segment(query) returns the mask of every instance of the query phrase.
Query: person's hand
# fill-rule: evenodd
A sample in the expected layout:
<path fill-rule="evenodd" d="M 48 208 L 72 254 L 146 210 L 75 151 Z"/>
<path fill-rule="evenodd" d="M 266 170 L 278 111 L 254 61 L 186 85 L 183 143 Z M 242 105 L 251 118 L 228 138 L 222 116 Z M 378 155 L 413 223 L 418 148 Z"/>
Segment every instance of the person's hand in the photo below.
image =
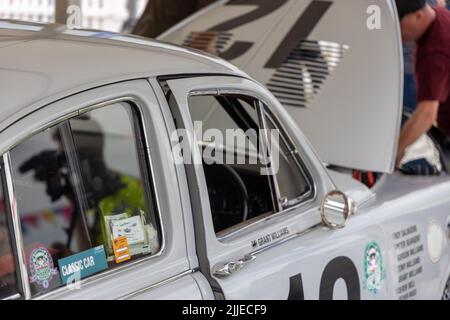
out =
<path fill-rule="evenodd" d="M 219 33 L 210 31 L 211 32 L 191 32 L 189 39 L 185 43 L 184 45 L 200 50 L 207 52 L 214 55 L 219 55 L 216 47 L 218 38 L 219 38 Z"/>
<path fill-rule="evenodd" d="M 404 150 L 398 150 L 397 153 L 395 165 L 395 169 L 400 169 L 401 163 L 402 160 L 405 154 Z"/>

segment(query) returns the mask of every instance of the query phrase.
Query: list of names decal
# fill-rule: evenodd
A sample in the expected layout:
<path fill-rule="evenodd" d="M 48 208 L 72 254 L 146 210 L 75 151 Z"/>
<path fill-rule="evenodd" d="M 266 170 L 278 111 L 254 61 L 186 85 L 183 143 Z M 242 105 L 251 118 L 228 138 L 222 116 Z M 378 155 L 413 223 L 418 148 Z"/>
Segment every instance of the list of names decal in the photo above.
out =
<path fill-rule="evenodd" d="M 399 300 L 405 300 L 414 298 L 417 294 L 416 279 L 423 271 L 422 261 L 420 253 L 424 251 L 424 246 L 416 225 L 414 225 L 405 229 L 395 232 L 392 234 L 397 261 L 398 281 L 398 286 L 395 290 Z"/>

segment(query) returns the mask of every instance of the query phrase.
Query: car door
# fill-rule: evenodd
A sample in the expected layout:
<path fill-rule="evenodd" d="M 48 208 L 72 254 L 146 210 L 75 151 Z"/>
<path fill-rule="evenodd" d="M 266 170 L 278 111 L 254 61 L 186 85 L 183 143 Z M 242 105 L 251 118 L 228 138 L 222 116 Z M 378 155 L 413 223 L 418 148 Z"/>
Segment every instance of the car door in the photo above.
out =
<path fill-rule="evenodd" d="M 375 284 L 378 297 L 386 296 L 387 290 L 382 273 L 385 262 L 380 262 L 385 249 L 383 233 L 380 227 L 363 218 L 353 218 L 357 232 L 344 229 L 340 231 L 330 231 L 320 225 L 319 206 L 325 194 L 334 187 L 321 164 L 315 156 L 304 137 L 280 105 L 266 89 L 249 80 L 232 77 L 204 77 L 163 80 L 162 87 L 179 130 L 171 142 L 188 140 L 190 144 L 182 153 L 194 153 L 180 164 L 186 168 L 195 224 L 196 237 L 201 269 L 211 282 L 217 297 L 228 299 L 313 299 L 349 298 L 354 299 L 371 296 L 370 291 L 362 292 L 364 271 L 369 269 L 370 253 L 376 258 L 374 264 L 379 277 Z M 280 206 L 274 205 L 269 214 L 256 215 L 248 211 L 248 220 L 236 219 L 230 214 L 224 226 L 216 221 L 222 210 L 232 211 L 224 202 L 239 203 L 240 199 L 229 196 L 235 187 L 239 194 L 243 190 L 235 183 L 228 182 L 230 176 L 227 170 L 218 170 L 215 178 L 206 161 L 209 153 L 208 148 L 223 143 L 221 150 L 229 150 L 228 141 L 218 139 L 218 136 L 208 135 L 207 130 L 214 129 L 217 134 L 225 127 L 231 130 L 237 121 L 235 117 L 239 109 L 249 110 L 252 100 L 261 113 L 246 118 L 260 119 L 266 129 L 270 127 L 279 131 L 281 137 L 278 145 L 281 159 L 285 153 L 282 146 L 286 139 L 292 138 L 288 153 L 298 160 L 305 169 L 301 173 L 309 183 L 313 191 L 310 197 L 295 199 L 295 187 L 288 187 L 300 178 L 292 167 L 289 175 L 283 174 L 285 162 L 280 160 L 278 173 L 272 173 L 272 178 L 278 182 L 278 189 L 268 187 L 263 190 L 268 202 L 272 193 Z M 234 169 L 235 174 L 241 177 L 249 199 L 257 192 L 249 179 L 235 163 L 224 163 Z M 258 186 L 264 185 L 264 179 L 259 179 Z M 366 270 L 364 263 L 365 254 L 368 258 Z M 249 206 L 254 210 L 255 206 L 250 199 Z M 243 208 L 236 205 L 238 213 Z M 246 173 L 253 169 L 248 165 Z M 224 188 L 229 183 L 232 188 Z M 223 103 L 228 100 L 236 103 Z M 195 158 L 202 160 L 195 162 Z"/>
<path fill-rule="evenodd" d="M 25 299 L 206 299 L 209 290 L 199 289 L 200 275 L 194 273 L 197 266 L 188 260 L 186 234 L 183 216 L 181 202 L 174 191 L 178 188 L 173 165 L 164 157 L 171 152 L 158 103 L 147 80 L 137 80 L 102 87 L 76 94 L 43 107 L 10 126 L 1 134 L 2 168 L 7 186 L 6 207 L 15 229 L 17 257 L 24 257 L 19 266 L 23 288 L 19 292 Z M 10 278 L 10 289 L 13 296 L 13 278 Z M 2 218 L 2 235 L 7 235 L 4 230 L 5 225 Z M 2 251 L 7 243 L 2 236 Z"/>
<path fill-rule="evenodd" d="M 264 88 L 251 81 L 235 77 L 203 77 L 161 80 L 161 104 L 171 110 L 178 129 L 172 136 L 174 157 L 181 152 L 176 148 L 179 141 L 189 141 L 189 146 L 180 153 L 192 155 L 177 164 L 185 168 L 195 223 L 195 233 L 201 270 L 210 282 L 218 298 L 233 299 L 389 299 L 438 298 L 448 295 L 447 289 L 449 264 L 448 245 L 448 204 L 444 197 L 448 190 L 448 178 L 421 179 L 396 175 L 385 175 L 373 190 L 368 190 L 349 177 L 344 181 L 333 174 L 343 187 L 353 191 L 357 183 L 357 193 L 373 194 L 359 203 L 359 208 L 348 220 L 344 228 L 330 229 L 320 225 L 319 210 L 326 191 L 336 188 L 310 148 L 306 139 L 274 97 Z M 289 175 L 273 173 L 280 189 L 267 187 L 263 191 L 281 204 L 267 215 L 253 216 L 254 212 L 245 220 L 240 214 L 243 206 L 232 206 L 240 201 L 236 194 L 248 194 L 247 199 L 254 199 L 255 190 L 241 171 L 243 163 L 221 163 L 232 167 L 248 189 L 244 189 L 237 183 L 230 183 L 231 188 L 225 188 L 231 175 L 224 169 L 212 176 L 207 160 L 214 155 L 209 148 L 222 145 L 215 151 L 230 150 L 229 142 L 219 137 L 224 128 L 234 128 L 240 123 L 239 129 L 247 131 L 251 119 L 259 119 L 263 128 L 278 128 L 281 137 L 293 139 L 287 154 L 299 156 L 304 169 L 302 174 L 309 173 L 315 196 L 292 202 L 292 182 L 301 179 L 293 169 Z M 260 112 L 246 117 L 235 117 L 251 109 L 252 100 Z M 217 224 L 217 217 L 225 211 L 229 219 Z M 282 155 L 287 152 L 280 147 L 280 173 L 283 165 Z M 265 179 L 259 179 L 257 185 L 264 185 Z M 264 202 L 264 198 L 257 198 L 259 204 Z M 250 208 L 262 208 L 251 203 Z M 250 153 L 243 158 L 252 157 Z"/>

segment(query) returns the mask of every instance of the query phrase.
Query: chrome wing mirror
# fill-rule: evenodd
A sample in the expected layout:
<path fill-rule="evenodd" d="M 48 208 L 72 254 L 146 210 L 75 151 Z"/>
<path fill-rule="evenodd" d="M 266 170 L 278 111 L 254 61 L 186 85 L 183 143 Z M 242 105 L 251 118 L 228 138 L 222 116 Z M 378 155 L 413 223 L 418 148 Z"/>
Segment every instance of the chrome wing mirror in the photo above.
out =
<path fill-rule="evenodd" d="M 322 223 L 326 226 L 331 229 L 339 229 L 344 227 L 346 223 L 349 216 L 355 213 L 356 209 L 356 206 L 353 200 L 344 193 L 336 190 L 328 193 L 325 197 L 321 204 L 320 211 Z"/>

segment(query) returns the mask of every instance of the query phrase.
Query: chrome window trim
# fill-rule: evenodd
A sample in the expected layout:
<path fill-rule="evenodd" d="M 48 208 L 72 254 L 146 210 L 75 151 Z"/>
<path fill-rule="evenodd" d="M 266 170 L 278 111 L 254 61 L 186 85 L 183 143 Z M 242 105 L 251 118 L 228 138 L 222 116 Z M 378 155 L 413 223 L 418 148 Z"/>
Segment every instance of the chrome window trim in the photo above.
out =
<path fill-rule="evenodd" d="M 5 176 L 7 185 L 5 186 L 7 190 L 9 207 L 13 229 L 14 239 L 17 252 L 13 252 L 16 256 L 17 264 L 19 268 L 20 278 L 19 280 L 21 284 L 22 291 L 26 300 L 31 298 L 31 289 L 30 289 L 28 273 L 25 256 L 24 244 L 23 244 L 21 224 L 16 201 L 14 186 L 12 178 L 11 161 L 9 151 L 3 155 L 4 172 Z"/>
<path fill-rule="evenodd" d="M 245 236 L 249 229 L 257 228 L 258 226 L 270 223 L 273 219 L 279 219 L 288 214 L 301 208 L 305 207 L 305 212 L 309 209 L 313 209 L 313 204 L 317 201 L 318 189 L 312 174 L 308 173 L 309 176 L 304 177 L 312 189 L 302 197 L 296 198 L 300 200 L 291 206 L 281 210 L 269 216 L 256 221 L 248 225 L 240 227 L 236 226 L 236 230 L 232 230 L 223 235 L 217 236 L 216 233 L 216 238 L 219 242 L 224 243 L 228 242 L 232 238 Z M 286 135 L 288 139 L 292 141 L 287 131 L 283 128 L 278 128 L 282 123 L 279 119 L 270 109 L 270 105 L 265 98 L 253 91 L 245 89 L 224 89 L 218 88 L 217 90 L 209 89 L 194 89 L 187 94 L 188 98 L 192 96 L 204 96 L 216 94 L 219 95 L 244 95 L 250 97 L 255 98 L 261 102 L 266 106 L 271 117 L 275 119 L 279 123 L 274 123 L 281 132 L 282 136 Z M 303 163 L 304 169 L 311 172 L 311 169 L 298 150 L 297 148 L 296 159 L 301 163 Z M 301 172 L 304 176 L 305 174 L 302 169 Z M 301 216 L 306 213 L 300 213 L 299 216 Z"/>
<path fill-rule="evenodd" d="M 28 273 L 26 264 L 24 260 L 24 250 L 20 223 L 12 178 L 12 174 L 10 158 L 10 150 L 31 137 L 60 123 L 78 116 L 90 111 L 118 103 L 123 102 L 134 104 L 139 112 L 139 120 L 143 130 L 144 146 L 146 150 L 146 156 L 150 172 L 151 184 L 155 198 L 154 200 L 161 231 L 161 243 L 160 250 L 153 255 L 141 257 L 136 260 L 105 271 L 84 279 L 81 279 L 79 283 L 81 286 L 100 281 L 108 277 L 122 273 L 131 269 L 135 269 L 140 265 L 156 259 L 163 255 L 166 250 L 166 233 L 162 218 L 159 193 L 156 187 L 154 172 L 154 166 L 150 151 L 146 122 L 144 120 L 144 111 L 143 102 L 138 97 L 131 95 L 127 95 L 118 98 L 112 99 L 73 111 L 50 121 L 45 125 L 40 127 L 13 144 L 3 156 L 7 184 L 8 196 L 10 200 L 12 216 L 14 225 L 14 234 L 16 241 L 17 248 L 21 253 L 18 257 L 22 279 L 26 279 L 22 284 L 26 300 L 32 299 L 28 278 Z M 33 299 L 44 299 L 59 295 L 69 290 L 65 285 L 54 290 L 41 295 L 36 295 Z M 148 175 L 150 173 L 144 172 Z"/>
<path fill-rule="evenodd" d="M 8 297 L 2 299 L 0 300 L 7 301 L 18 300 L 22 298 L 22 295 L 18 293 L 13 295 L 12 295 Z"/>
<path fill-rule="evenodd" d="M 273 158 L 272 152 L 268 148 L 269 143 L 267 133 L 267 125 L 266 118 L 263 105 L 259 99 L 255 107 L 257 112 L 259 124 L 258 125 L 265 131 L 261 136 L 260 134 L 262 147 L 264 151 L 263 156 L 266 163 L 270 163 L 269 187 L 272 193 L 271 197 L 275 208 L 277 212 L 281 211 L 282 207 L 280 201 L 280 190 L 279 185 L 274 172 L 272 169 L 272 164 L 274 163 Z"/>
<path fill-rule="evenodd" d="M 306 164 L 304 160 L 295 143 L 289 135 L 283 124 L 280 120 L 270 109 L 266 103 L 265 113 L 267 120 L 272 122 L 272 125 L 276 127 L 281 133 L 281 138 L 285 144 L 288 149 L 288 151 L 297 165 L 298 169 L 304 177 L 310 188 L 311 189 L 299 196 L 288 201 L 287 206 L 283 209 L 287 209 L 297 204 L 302 202 L 311 196 L 311 194 L 316 192 L 316 185 L 314 181 L 313 177 L 309 171 L 311 169 L 306 168 Z"/>

